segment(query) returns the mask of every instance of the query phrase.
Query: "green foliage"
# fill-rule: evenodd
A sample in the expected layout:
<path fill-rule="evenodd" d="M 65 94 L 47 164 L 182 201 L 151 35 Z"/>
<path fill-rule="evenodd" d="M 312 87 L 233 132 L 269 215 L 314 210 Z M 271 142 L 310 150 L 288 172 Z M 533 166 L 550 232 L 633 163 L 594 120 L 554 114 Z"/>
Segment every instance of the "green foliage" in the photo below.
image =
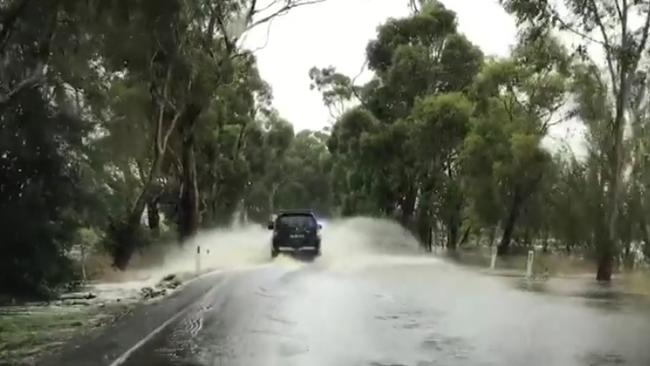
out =
<path fill-rule="evenodd" d="M 76 91 L 83 83 L 83 79 L 95 80 L 93 69 L 76 57 L 87 57 L 93 50 L 89 41 L 80 36 L 82 21 L 75 23 L 79 12 L 88 10 L 84 5 L 71 1 L 54 1 L 38 5 L 33 2 L 9 1 L 0 5 L 2 16 L 2 37 L 0 41 L 0 153 L 0 228 L 2 256 L 0 260 L 0 287 L 6 292 L 23 296 L 48 295 L 61 283 L 72 279 L 72 266 L 67 254 L 77 230 L 86 220 L 92 221 L 92 215 L 85 210 L 86 203 L 94 204 L 91 187 L 84 186 L 84 172 L 88 169 L 91 150 L 87 145 L 87 137 L 93 129 L 93 121 L 84 119 L 80 110 L 82 105 L 92 103 L 82 99 Z M 76 56 L 67 55 L 65 50 L 74 48 L 79 52 Z"/>
<path fill-rule="evenodd" d="M 3 254 L 0 261 L 0 287 L 10 292 L 28 296 L 32 291 L 45 292 L 62 281 L 70 279 L 69 261 L 64 254 L 81 219 L 78 210 L 84 197 L 77 187 L 79 182 L 75 164 L 76 157 L 83 153 L 81 139 L 85 131 L 85 126 L 75 118 L 52 109 L 43 98 L 38 90 L 25 91 L 6 108 L 0 118 L 0 189 L 0 234 L 3 238 L 0 247 Z"/>
<path fill-rule="evenodd" d="M 577 37 L 575 53 L 582 58 L 584 65 L 576 69 L 578 114 L 582 116 L 589 131 L 589 142 L 592 153 L 589 164 L 599 164 L 600 177 L 594 181 L 599 187 L 598 199 L 604 209 L 598 210 L 600 217 L 592 222 L 594 231 L 599 231 L 594 239 L 599 257 L 598 280 L 611 280 L 615 257 L 621 244 L 620 230 L 626 226 L 622 222 L 627 210 L 625 199 L 629 188 L 624 175 L 630 166 L 631 150 L 627 148 L 628 142 L 625 131 L 643 98 L 636 91 L 645 87 L 646 62 L 650 27 L 650 12 L 643 1 L 615 2 L 614 7 L 611 1 L 597 0 L 590 1 L 574 0 L 565 1 L 561 9 L 557 3 L 528 0 L 503 0 L 504 7 L 515 16 L 522 29 L 528 43 L 535 42 L 538 37 L 555 31 L 568 32 Z M 603 57 L 591 57 L 590 46 L 598 48 Z M 605 70 L 605 81 L 601 79 L 599 70 Z"/>
<path fill-rule="evenodd" d="M 459 93 L 453 93 L 427 97 L 428 98 L 417 101 L 409 118 L 415 123 L 416 135 L 422 154 L 434 159 L 436 154 L 449 155 L 464 139 L 469 128 L 471 115 L 473 111 L 473 105 L 465 96 Z"/>
<path fill-rule="evenodd" d="M 452 236 L 456 235 L 461 224 L 462 196 L 458 175 L 458 155 L 464 139 L 470 127 L 474 106 L 468 95 L 476 74 L 482 66 L 483 58 L 481 51 L 456 31 L 456 15 L 434 0 L 426 4 L 412 16 L 401 19 L 392 19 L 378 28 L 377 39 L 370 42 L 367 48 L 368 64 L 377 77 L 362 87 L 351 85 L 350 79 L 335 73 L 331 68 L 319 72 L 313 71 L 312 76 L 326 99 L 337 98 L 348 101 L 352 93 L 362 104 L 342 114 L 334 126 L 328 145 L 333 157 L 334 170 L 333 187 L 335 200 L 342 208 L 342 214 L 390 215 L 397 218 L 406 226 L 414 229 L 415 220 L 420 223 L 421 238 L 429 234 L 433 220 L 440 220 L 451 226 Z"/>
<path fill-rule="evenodd" d="M 94 1 L 56 0 L 44 2 L 13 0 L 0 4 L 0 209 L 3 257 L 0 266 L 0 287 L 12 293 L 41 293 L 71 278 L 73 271 L 68 255 L 71 244 L 94 245 L 100 240 L 114 257 L 116 267 L 125 268 L 133 251 L 169 235 L 166 228 L 177 228 L 181 234 L 192 234 L 200 224 L 206 227 L 228 224 L 234 213 L 257 192 L 263 190 L 266 202 L 270 195 L 278 206 L 298 205 L 298 200 L 312 201 L 325 211 L 330 211 L 328 186 L 329 156 L 321 133 L 295 139 L 292 126 L 272 112 L 270 89 L 259 76 L 254 55 L 239 48 L 240 22 L 249 29 L 308 1 L 291 0 L 260 9 L 257 1 Z M 271 196 L 268 191 L 269 183 L 281 184 Z"/>

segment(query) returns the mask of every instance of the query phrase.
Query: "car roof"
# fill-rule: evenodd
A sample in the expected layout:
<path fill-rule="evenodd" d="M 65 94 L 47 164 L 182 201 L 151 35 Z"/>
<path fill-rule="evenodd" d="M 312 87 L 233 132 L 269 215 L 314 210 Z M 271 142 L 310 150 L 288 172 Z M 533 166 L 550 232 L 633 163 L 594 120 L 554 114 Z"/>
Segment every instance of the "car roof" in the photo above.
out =
<path fill-rule="evenodd" d="M 291 210 L 283 210 L 279 212 L 277 216 L 302 215 L 308 215 L 315 216 L 314 212 L 312 210 L 304 209 L 293 209 Z"/>

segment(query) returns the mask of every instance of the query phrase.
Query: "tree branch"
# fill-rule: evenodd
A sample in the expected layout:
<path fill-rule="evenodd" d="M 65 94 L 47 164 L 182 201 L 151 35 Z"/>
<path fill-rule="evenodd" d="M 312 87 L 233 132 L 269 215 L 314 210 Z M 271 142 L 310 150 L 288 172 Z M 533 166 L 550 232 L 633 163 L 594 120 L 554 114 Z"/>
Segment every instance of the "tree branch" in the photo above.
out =
<path fill-rule="evenodd" d="M 143 187 L 146 183 L 146 179 L 147 175 L 146 175 L 144 167 L 143 167 L 141 162 L 136 158 L 134 158 L 135 164 L 137 168 L 139 177 L 140 179 L 141 187 Z"/>
<path fill-rule="evenodd" d="M 162 142 L 162 152 L 166 151 L 168 142 L 170 137 L 174 131 L 182 114 L 183 113 L 179 111 L 177 112 L 176 112 L 165 134 L 164 138 Z"/>
<path fill-rule="evenodd" d="M 180 175 L 182 171 L 182 163 L 178 155 L 174 149 L 170 146 L 168 146 L 167 150 L 172 159 L 172 163 L 176 169 L 178 175 Z"/>
<path fill-rule="evenodd" d="M 274 0 L 262 8 L 258 9 L 254 9 L 254 14 L 258 14 L 263 12 L 271 8 L 277 4 L 279 0 Z M 250 21 L 252 21 L 252 17 L 251 16 Z"/>
<path fill-rule="evenodd" d="M 162 125 L 164 117 L 165 109 L 164 104 L 160 103 L 158 103 L 159 109 L 158 117 L 156 122 L 155 135 L 156 136 L 155 141 L 155 147 L 157 154 L 161 155 L 163 150 L 162 141 Z"/>
<path fill-rule="evenodd" d="M 617 13 L 619 17 L 619 19 L 622 19 L 623 17 L 623 13 L 621 7 L 619 3 L 619 0 L 613 0 L 614 3 L 616 8 Z"/>
<path fill-rule="evenodd" d="M 605 27 L 603 23 L 596 4 L 595 0 L 590 0 L 594 17 L 603 37 L 605 50 L 605 54 L 612 83 L 612 87 L 615 95 L 618 95 L 618 89 L 616 79 L 617 79 L 611 52 L 615 50 L 613 50 Z"/>
<path fill-rule="evenodd" d="M 252 22 L 253 18 L 256 13 L 256 9 L 257 0 L 252 0 L 251 3 L 248 13 L 246 17 L 246 23 L 244 24 L 249 24 Z M 273 5 L 275 2 L 274 0 L 269 6 Z"/>
<path fill-rule="evenodd" d="M 204 47 L 209 50 L 210 42 L 212 41 L 214 33 L 216 18 L 216 13 L 213 8 L 212 10 L 211 8 L 210 20 L 209 18 L 208 26 L 206 30 L 204 42 Z"/>
<path fill-rule="evenodd" d="M 605 43 L 596 39 L 589 35 L 576 29 L 563 19 L 561 17 L 554 8 L 549 10 L 553 13 L 554 19 L 559 22 L 561 26 L 560 30 L 565 30 L 578 36 L 591 42 L 605 46 Z"/>
<path fill-rule="evenodd" d="M 171 67 L 169 64 L 167 67 L 165 79 L 163 87 L 162 96 L 158 97 L 154 94 L 154 98 L 158 98 L 159 114 L 156 126 L 156 145 L 157 151 L 160 155 L 164 152 L 166 145 L 163 141 L 162 133 L 164 118 L 166 110 L 168 95 L 169 84 L 171 80 Z"/>
<path fill-rule="evenodd" d="M 647 43 L 648 39 L 648 34 L 650 30 L 650 9 L 649 9 L 646 14 L 646 18 L 643 29 L 642 38 L 638 46 L 636 51 L 635 58 L 637 65 L 641 54 Z"/>
<path fill-rule="evenodd" d="M 560 118 L 554 121 L 551 121 L 553 117 L 554 113 L 558 108 L 553 112 L 549 113 L 548 118 L 542 124 L 541 128 L 542 134 L 544 134 L 545 135 L 549 128 L 553 126 L 559 125 L 569 120 L 575 116 L 577 114 L 573 111 L 570 111 L 565 114 Z"/>
<path fill-rule="evenodd" d="M 366 68 L 369 62 L 367 57 L 366 57 L 362 66 L 358 73 L 351 81 L 350 85 L 351 93 L 354 95 L 364 108 L 368 109 L 367 103 L 366 102 L 361 96 L 358 91 L 356 86 L 355 85 L 357 79 L 362 75 Z"/>
<path fill-rule="evenodd" d="M 19 82 L 12 88 L 8 91 L 0 94 L 0 107 L 3 107 L 11 101 L 15 97 L 24 90 L 29 89 L 38 85 L 44 80 L 44 76 L 47 70 L 47 66 L 43 62 L 39 62 L 39 63 L 31 73 L 29 76 Z"/>
<path fill-rule="evenodd" d="M 214 11 L 214 16 L 215 16 L 223 37 L 226 48 L 229 54 L 233 52 L 235 48 L 235 42 L 230 38 L 225 22 L 223 18 L 223 15 L 220 10 L 216 10 L 218 11 Z"/>
<path fill-rule="evenodd" d="M 281 16 L 287 14 L 287 12 L 293 9 L 304 6 L 309 5 L 321 3 L 328 0 L 308 0 L 300 2 L 288 1 L 283 7 L 272 13 L 260 19 L 249 24 L 249 26 L 245 29 L 244 33 L 260 25 L 265 23 L 278 16 Z"/>
<path fill-rule="evenodd" d="M 268 46 L 270 38 L 271 24 L 272 26 L 273 19 L 271 19 L 268 23 L 266 33 L 265 43 L 261 46 L 254 49 L 250 51 L 253 55 L 254 54 L 259 51 L 264 49 Z"/>
<path fill-rule="evenodd" d="M 416 14 L 420 12 L 420 9 L 417 3 L 417 0 L 409 0 L 409 6 L 414 14 Z"/>

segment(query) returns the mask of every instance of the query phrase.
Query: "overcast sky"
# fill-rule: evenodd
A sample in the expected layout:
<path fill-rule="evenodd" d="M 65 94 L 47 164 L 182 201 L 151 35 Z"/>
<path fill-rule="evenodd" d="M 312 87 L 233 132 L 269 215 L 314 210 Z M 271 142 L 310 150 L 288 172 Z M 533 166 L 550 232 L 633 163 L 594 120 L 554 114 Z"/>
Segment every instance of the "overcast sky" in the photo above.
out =
<path fill-rule="evenodd" d="M 323 105 L 320 94 L 316 91 L 310 91 L 309 69 L 314 66 L 320 67 L 333 66 L 346 75 L 356 76 L 365 62 L 365 49 L 368 42 L 376 37 L 376 28 L 390 17 L 397 18 L 407 16 L 409 12 L 407 0 L 329 0 L 323 3 L 296 9 L 285 16 L 276 19 L 271 25 L 267 44 L 267 27 L 263 26 L 248 35 L 246 43 L 249 48 L 265 47 L 256 52 L 261 75 L 272 86 L 275 106 L 283 117 L 293 123 L 297 131 L 303 129 L 320 129 L 332 122 L 327 108 Z M 516 30 L 513 19 L 505 13 L 495 0 L 443 0 L 445 6 L 457 12 L 460 31 L 476 44 L 487 54 L 506 55 L 514 40 Z"/>

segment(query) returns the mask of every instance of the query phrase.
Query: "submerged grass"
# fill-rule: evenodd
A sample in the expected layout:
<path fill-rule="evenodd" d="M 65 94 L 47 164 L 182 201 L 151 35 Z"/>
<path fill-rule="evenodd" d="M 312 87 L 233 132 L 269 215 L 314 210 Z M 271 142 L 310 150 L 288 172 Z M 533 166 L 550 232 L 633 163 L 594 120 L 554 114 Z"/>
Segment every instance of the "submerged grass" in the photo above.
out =
<path fill-rule="evenodd" d="M 41 356 L 55 351 L 72 338 L 82 334 L 111 321 L 127 310 L 127 305 L 116 305 L 108 307 L 82 306 L 32 306 L 8 307 L 0 308 L 0 366 L 33 365 Z"/>
<path fill-rule="evenodd" d="M 518 284 L 518 288 L 540 292 L 553 291 L 568 294 L 582 293 L 589 289 L 597 288 L 597 293 L 613 293 L 625 296 L 641 297 L 650 300 L 650 270 L 646 267 L 640 267 L 634 270 L 625 270 L 621 269 L 615 273 L 612 283 L 602 289 L 596 285 L 595 276 L 597 266 L 593 261 L 582 255 L 568 255 L 561 253 L 550 253 L 536 252 L 533 267 L 534 280 L 543 282 L 534 282 L 526 281 Z M 494 270 L 489 270 L 490 262 L 490 250 L 481 248 L 472 250 L 461 250 L 449 256 L 454 262 L 464 266 L 481 269 L 483 273 L 497 276 L 523 279 L 526 272 L 527 255 L 520 254 L 497 258 Z"/>

